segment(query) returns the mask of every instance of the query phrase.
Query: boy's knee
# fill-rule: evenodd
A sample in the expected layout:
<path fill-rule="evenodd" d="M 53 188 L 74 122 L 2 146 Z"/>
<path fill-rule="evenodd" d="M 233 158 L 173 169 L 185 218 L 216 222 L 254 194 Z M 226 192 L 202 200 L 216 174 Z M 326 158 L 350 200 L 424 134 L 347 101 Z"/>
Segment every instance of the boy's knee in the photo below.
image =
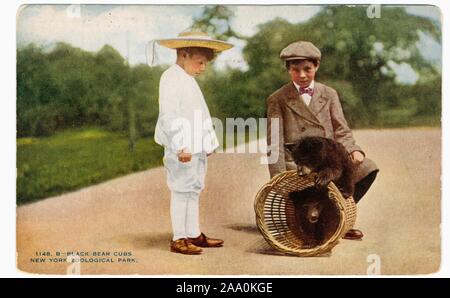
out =
<path fill-rule="evenodd" d="M 172 197 L 176 199 L 185 200 L 198 200 L 200 193 L 201 192 L 193 191 L 172 191 Z"/>
<path fill-rule="evenodd" d="M 355 203 L 358 203 L 367 192 L 368 191 L 375 180 L 379 171 L 378 169 L 377 169 L 368 174 L 368 175 L 361 180 L 355 184 L 355 189 L 353 199 L 354 197 Z"/>

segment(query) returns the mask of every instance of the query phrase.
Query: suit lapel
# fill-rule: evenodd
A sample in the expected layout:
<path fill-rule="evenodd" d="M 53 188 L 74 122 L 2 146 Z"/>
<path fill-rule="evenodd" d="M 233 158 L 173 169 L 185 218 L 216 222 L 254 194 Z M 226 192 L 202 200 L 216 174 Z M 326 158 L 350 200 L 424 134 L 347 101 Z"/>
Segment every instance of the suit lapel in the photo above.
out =
<path fill-rule="evenodd" d="M 316 81 L 314 88 L 314 92 L 311 101 L 309 105 L 309 109 L 312 111 L 313 115 L 317 115 L 319 113 L 326 103 L 326 98 L 324 97 L 322 97 L 322 90 L 321 85 L 319 85 Z"/>
<path fill-rule="evenodd" d="M 286 103 L 289 108 L 290 108 L 300 116 L 311 122 L 318 124 L 320 124 L 319 120 L 316 118 L 311 109 L 307 107 L 303 100 L 301 99 L 299 94 L 293 83 L 291 82 L 288 86 L 287 90 L 286 91 Z M 314 93 L 316 92 L 316 88 L 315 87 Z M 315 93 L 313 96 L 313 100 L 315 98 L 314 97 Z"/>

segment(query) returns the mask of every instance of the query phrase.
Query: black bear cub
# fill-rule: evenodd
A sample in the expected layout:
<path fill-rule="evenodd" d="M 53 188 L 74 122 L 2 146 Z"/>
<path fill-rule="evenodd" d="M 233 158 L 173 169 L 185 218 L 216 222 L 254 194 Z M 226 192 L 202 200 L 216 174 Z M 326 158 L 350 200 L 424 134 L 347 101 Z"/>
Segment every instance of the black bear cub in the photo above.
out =
<path fill-rule="evenodd" d="M 299 226 L 302 233 L 302 239 L 303 241 L 302 246 L 306 248 L 312 248 L 323 243 L 325 239 L 325 230 L 326 220 L 323 215 L 322 212 L 325 207 L 328 193 L 326 189 L 319 189 L 314 187 L 310 187 L 301 191 L 289 192 L 289 198 L 293 201 L 296 212 L 295 214 L 296 220 L 296 224 Z"/>
<path fill-rule="evenodd" d="M 291 154 L 295 163 L 296 163 L 300 172 L 311 171 L 317 173 L 315 180 L 316 185 L 320 188 L 326 188 L 330 181 L 334 182 L 340 190 L 343 196 L 347 198 L 353 195 L 354 191 L 354 183 L 353 178 L 354 166 L 348 153 L 342 144 L 330 139 L 321 137 L 305 137 L 294 143 L 286 144 L 286 148 Z"/>

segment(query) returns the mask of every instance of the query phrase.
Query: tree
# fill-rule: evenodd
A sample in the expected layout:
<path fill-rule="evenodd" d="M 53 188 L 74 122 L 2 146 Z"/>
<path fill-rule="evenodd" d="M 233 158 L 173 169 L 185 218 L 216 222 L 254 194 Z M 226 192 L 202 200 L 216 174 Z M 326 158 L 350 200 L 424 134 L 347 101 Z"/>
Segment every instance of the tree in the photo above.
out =
<path fill-rule="evenodd" d="M 197 30 L 208 33 L 209 35 L 218 39 L 225 40 L 231 37 L 235 37 L 240 38 L 240 35 L 231 28 L 230 24 L 230 20 L 234 15 L 233 9 L 227 6 L 221 5 L 216 5 L 212 6 L 206 6 L 200 15 L 194 19 L 192 27 L 193 30 Z"/>
<path fill-rule="evenodd" d="M 419 73 L 427 72 L 440 77 L 431 63 L 422 57 L 417 46 L 421 32 L 425 33 L 440 41 L 440 26 L 427 18 L 409 15 L 403 7 L 382 6 L 381 13 L 381 18 L 367 18 L 367 6 L 361 6 L 350 7 L 349 6 L 326 6 L 316 15 L 306 22 L 298 24 L 292 24 L 282 19 L 276 19 L 260 26 L 258 33 L 247 39 L 247 45 L 244 50 L 244 56 L 249 65 L 249 71 L 253 80 L 258 81 L 259 88 L 251 93 L 265 98 L 288 79 L 282 63 L 278 57 L 280 50 L 292 42 L 298 40 L 307 40 L 312 42 L 322 50 L 322 62 L 318 75 L 318 80 L 337 82 L 351 82 L 351 88 L 345 87 L 348 92 L 354 92 L 353 98 L 357 98 L 358 102 L 353 104 L 358 110 L 359 117 L 351 117 L 355 119 L 362 119 L 368 123 L 375 123 L 382 110 L 390 105 L 397 106 L 401 104 L 401 97 L 393 97 L 389 95 L 398 87 L 389 61 L 396 63 L 406 63 Z"/>
<path fill-rule="evenodd" d="M 17 50 L 17 136 L 45 136 L 53 134 L 56 130 L 87 125 L 94 125 L 117 131 L 126 132 L 134 138 L 138 136 L 147 136 L 153 133 L 158 111 L 157 94 L 158 83 L 162 68 L 150 68 L 144 64 L 133 67 L 126 64 L 124 59 L 117 50 L 107 45 L 95 53 L 85 51 L 64 43 L 57 43 L 50 51 L 46 52 L 40 47 L 33 44 Z"/>

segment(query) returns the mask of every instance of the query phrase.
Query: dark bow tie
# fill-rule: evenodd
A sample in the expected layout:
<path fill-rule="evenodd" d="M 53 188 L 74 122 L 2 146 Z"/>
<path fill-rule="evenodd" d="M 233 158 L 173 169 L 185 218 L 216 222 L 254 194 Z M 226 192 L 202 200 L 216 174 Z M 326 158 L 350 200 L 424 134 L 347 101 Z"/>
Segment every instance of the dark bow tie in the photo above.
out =
<path fill-rule="evenodd" d="M 306 93 L 307 94 L 311 96 L 313 96 L 314 90 L 312 88 L 306 87 L 307 88 L 303 87 L 300 87 L 299 91 L 300 95 L 302 95 Z"/>

